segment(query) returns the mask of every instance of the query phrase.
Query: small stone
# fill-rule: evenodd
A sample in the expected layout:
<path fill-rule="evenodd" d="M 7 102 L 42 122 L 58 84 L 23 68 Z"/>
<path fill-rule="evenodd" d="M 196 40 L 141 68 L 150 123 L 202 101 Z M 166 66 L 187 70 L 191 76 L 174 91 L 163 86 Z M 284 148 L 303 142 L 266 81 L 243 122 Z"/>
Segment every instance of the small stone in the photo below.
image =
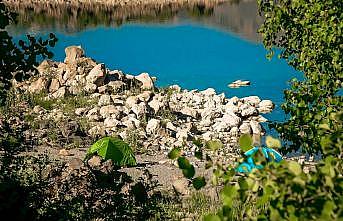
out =
<path fill-rule="evenodd" d="M 106 94 L 102 95 L 101 95 L 99 100 L 98 103 L 99 106 L 103 106 L 110 105 L 112 100 L 111 101 L 111 96 Z"/>
<path fill-rule="evenodd" d="M 212 140 L 213 136 L 214 138 L 214 133 L 210 131 L 205 132 L 203 135 L 202 133 L 202 138 L 206 141 Z"/>
<path fill-rule="evenodd" d="M 114 105 L 106 105 L 108 106 L 104 106 L 100 108 L 100 115 L 104 118 L 105 118 L 109 117 L 114 114 L 114 115 L 118 115 L 119 113 L 119 109 L 118 111 Z"/>
<path fill-rule="evenodd" d="M 105 129 L 99 126 L 95 126 L 91 128 L 88 132 L 89 135 L 93 137 L 95 137 L 99 135 L 101 136 L 105 136 Z"/>
<path fill-rule="evenodd" d="M 124 82 L 120 81 L 112 81 L 108 83 L 107 86 L 111 88 L 113 88 L 111 89 L 115 92 L 118 92 L 123 91 L 126 85 Z"/>
<path fill-rule="evenodd" d="M 133 105 L 133 108 L 132 106 L 131 110 L 135 115 L 136 113 L 136 116 L 138 119 L 144 116 L 146 112 L 146 107 L 145 103 L 141 102 L 141 103 Z"/>
<path fill-rule="evenodd" d="M 60 151 L 59 149 L 59 155 L 63 156 L 67 156 L 71 155 L 69 151 L 65 149 L 61 149 Z"/>
<path fill-rule="evenodd" d="M 110 118 L 106 118 L 104 121 L 104 126 L 107 128 L 112 128 L 117 126 L 120 122 L 114 118 L 112 117 L 108 117 Z"/>
<path fill-rule="evenodd" d="M 189 192 L 188 185 L 188 181 L 185 179 L 178 179 L 173 182 L 173 187 L 176 192 L 177 193 L 183 195 L 188 195 L 190 191 Z"/>
<path fill-rule="evenodd" d="M 138 100 L 145 102 L 148 102 L 150 99 L 152 95 L 152 92 L 150 91 L 143 91 L 141 94 L 137 95 Z"/>
<path fill-rule="evenodd" d="M 75 114 L 79 116 L 83 115 L 87 110 L 87 108 L 76 108 L 75 110 Z"/>
<path fill-rule="evenodd" d="M 134 105 L 138 103 L 138 98 L 135 96 L 130 96 L 126 99 L 125 104 L 128 108 L 132 108 Z"/>
<path fill-rule="evenodd" d="M 189 130 L 187 129 L 183 129 L 179 130 L 176 134 L 176 139 L 180 141 L 183 141 L 188 139 L 188 134 Z"/>
<path fill-rule="evenodd" d="M 173 122 L 167 122 L 166 127 L 166 129 L 170 130 L 175 132 L 177 129 L 172 123 Z"/>
<path fill-rule="evenodd" d="M 152 135 L 156 133 L 160 125 L 160 120 L 156 119 L 152 119 L 150 120 L 149 120 L 147 124 L 146 129 L 147 134 L 148 134 Z"/>
<path fill-rule="evenodd" d="M 98 91 L 100 94 L 104 94 L 107 90 L 107 86 L 105 85 L 103 86 L 98 87 Z"/>
<path fill-rule="evenodd" d="M 55 98 L 62 98 L 66 95 L 66 91 L 67 93 L 66 87 L 62 87 L 60 88 L 54 93 L 51 95 Z"/>
<path fill-rule="evenodd" d="M 96 91 L 97 87 L 98 86 L 92 83 L 87 83 L 85 87 L 84 86 L 84 91 L 85 91 L 89 93 L 94 93 Z"/>
<path fill-rule="evenodd" d="M 99 167 L 100 167 L 102 159 L 100 158 L 102 157 L 96 156 L 92 156 L 88 161 L 89 166 L 93 169 Z"/>

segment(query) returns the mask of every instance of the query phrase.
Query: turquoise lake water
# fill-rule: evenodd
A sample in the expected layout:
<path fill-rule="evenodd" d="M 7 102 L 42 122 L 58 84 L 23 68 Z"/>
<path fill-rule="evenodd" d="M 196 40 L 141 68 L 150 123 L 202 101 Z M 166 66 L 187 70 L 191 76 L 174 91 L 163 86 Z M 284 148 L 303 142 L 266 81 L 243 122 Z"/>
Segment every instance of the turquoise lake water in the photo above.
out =
<path fill-rule="evenodd" d="M 284 115 L 280 108 L 283 97 L 283 90 L 288 87 L 287 81 L 296 76 L 296 71 L 282 61 L 275 57 L 270 62 L 265 56 L 267 52 L 258 38 L 252 37 L 256 24 L 246 32 L 244 24 L 238 20 L 238 24 L 243 24 L 241 28 L 232 28 L 232 26 L 217 26 L 213 21 L 213 16 L 219 17 L 215 13 L 211 16 L 195 20 L 178 16 L 177 22 L 152 22 L 145 23 L 138 20 L 125 23 L 118 27 L 100 25 L 93 27 L 88 27 L 69 33 L 59 27 L 51 27 L 35 30 L 35 35 L 43 35 L 53 31 L 59 39 L 57 46 L 52 50 L 55 54 L 55 60 L 64 61 L 64 48 L 70 45 L 80 45 L 86 50 L 86 55 L 93 58 L 99 62 L 105 63 L 109 69 L 118 69 L 124 72 L 136 75 L 142 72 L 147 72 L 152 76 L 157 76 L 157 86 L 165 86 L 173 84 L 177 84 L 186 89 L 205 89 L 212 86 L 218 92 L 224 92 L 227 97 L 237 96 L 239 97 L 256 95 L 263 99 L 271 99 L 277 106 L 274 112 L 265 116 L 271 120 L 284 120 Z M 251 81 L 251 86 L 234 89 L 228 88 L 227 84 L 239 79 Z M 28 23 L 26 28 L 14 28 L 16 37 L 21 38 L 27 31 L 32 32 Z M 248 18 L 254 22 L 254 16 Z"/>

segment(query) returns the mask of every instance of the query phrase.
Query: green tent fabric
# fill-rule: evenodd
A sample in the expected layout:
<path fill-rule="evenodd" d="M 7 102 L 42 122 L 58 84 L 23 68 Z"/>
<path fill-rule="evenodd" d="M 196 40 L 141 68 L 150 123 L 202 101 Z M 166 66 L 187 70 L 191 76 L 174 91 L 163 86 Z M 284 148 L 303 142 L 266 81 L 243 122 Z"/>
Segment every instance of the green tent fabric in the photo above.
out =
<path fill-rule="evenodd" d="M 117 166 L 132 166 L 136 165 L 136 160 L 133 152 L 131 148 L 128 144 L 121 140 L 117 138 L 111 137 L 106 137 L 99 140 L 95 143 L 89 148 L 87 153 L 86 158 L 87 159 L 96 154 L 100 156 L 105 160 L 111 159 Z"/>

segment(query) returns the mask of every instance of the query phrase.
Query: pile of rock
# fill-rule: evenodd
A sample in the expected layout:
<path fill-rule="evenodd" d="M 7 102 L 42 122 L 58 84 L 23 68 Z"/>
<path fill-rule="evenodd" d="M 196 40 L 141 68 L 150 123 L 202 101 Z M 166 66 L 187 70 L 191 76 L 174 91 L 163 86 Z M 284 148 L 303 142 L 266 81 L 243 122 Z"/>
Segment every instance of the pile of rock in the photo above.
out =
<path fill-rule="evenodd" d="M 112 71 L 106 68 L 104 64 L 99 64 L 90 58 L 85 57 L 85 53 L 80 47 L 72 46 L 65 49 L 66 57 L 63 63 L 48 61 L 43 61 L 37 69 L 39 73 L 38 77 L 23 84 L 20 88 L 31 93 L 37 93 L 43 91 L 47 92 L 47 99 L 61 99 L 65 97 L 79 95 L 86 96 L 90 99 L 97 99 L 97 103 L 74 109 L 74 114 L 80 117 L 86 118 L 90 125 L 88 136 L 118 135 L 125 140 L 130 139 L 134 135 L 142 146 L 146 148 L 155 147 L 166 152 L 175 146 L 188 146 L 191 151 L 194 147 L 191 140 L 200 138 L 205 140 L 218 139 L 222 141 L 230 152 L 233 150 L 228 147 L 234 147 L 239 136 L 244 133 L 262 135 L 264 131 L 260 123 L 268 120 L 259 114 L 271 112 L 274 106 L 271 100 L 262 100 L 256 96 L 241 98 L 236 97 L 226 98 L 224 94 L 218 94 L 211 88 L 202 91 L 194 90 L 182 90 L 177 84 L 165 89 L 160 89 L 155 87 L 153 78 L 146 73 L 135 76 L 125 74 L 117 70 Z M 52 120 L 57 119 L 53 114 L 49 113 Z M 59 113 L 59 110 L 52 110 Z"/>
<path fill-rule="evenodd" d="M 251 84 L 250 81 L 247 81 L 237 80 L 233 82 L 229 84 L 228 83 L 228 87 L 233 88 L 238 88 L 242 86 L 249 86 Z"/>

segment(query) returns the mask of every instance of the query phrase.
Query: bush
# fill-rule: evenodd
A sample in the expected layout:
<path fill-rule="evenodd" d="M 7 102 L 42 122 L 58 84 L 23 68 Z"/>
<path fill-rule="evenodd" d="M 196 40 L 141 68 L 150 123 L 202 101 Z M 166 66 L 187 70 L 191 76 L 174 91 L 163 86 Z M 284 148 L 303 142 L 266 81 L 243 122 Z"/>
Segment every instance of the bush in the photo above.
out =
<path fill-rule="evenodd" d="M 50 34 L 48 39 L 44 40 L 41 38 L 37 39 L 33 36 L 27 35 L 27 40 L 19 40 L 18 44 L 13 42 L 12 38 L 8 33 L 5 28 L 12 23 L 16 21 L 16 14 L 10 12 L 1 0 L 0 1 L 0 104 L 3 105 L 6 99 L 7 93 L 12 86 L 12 80 L 14 79 L 19 82 L 25 80 L 31 76 L 37 71 L 34 67 L 38 65 L 37 58 L 53 58 L 53 53 L 48 50 L 48 46 L 53 47 L 57 41 L 57 39 L 54 34 Z"/>
<path fill-rule="evenodd" d="M 292 79 L 291 84 L 291 88 L 284 92 L 285 98 L 285 102 L 282 106 L 283 110 L 291 117 L 285 122 L 277 123 L 272 125 L 280 134 L 282 138 L 291 142 L 290 149 L 299 149 L 299 146 L 304 151 L 312 154 L 322 152 L 321 145 L 322 130 L 318 130 L 323 123 L 332 131 L 338 131 L 330 116 L 331 114 L 340 112 L 343 104 L 342 93 L 343 78 L 342 61 L 342 23 L 343 15 L 342 11 L 343 5 L 342 1 L 333 0 L 323 1 L 319 0 L 305 1 L 283 0 L 278 1 L 258 0 L 260 10 L 266 19 L 260 29 L 263 37 L 263 42 L 266 48 L 270 50 L 269 56 L 273 55 L 276 47 L 281 49 L 280 58 L 284 59 L 294 68 L 304 74 L 303 80 Z"/>

